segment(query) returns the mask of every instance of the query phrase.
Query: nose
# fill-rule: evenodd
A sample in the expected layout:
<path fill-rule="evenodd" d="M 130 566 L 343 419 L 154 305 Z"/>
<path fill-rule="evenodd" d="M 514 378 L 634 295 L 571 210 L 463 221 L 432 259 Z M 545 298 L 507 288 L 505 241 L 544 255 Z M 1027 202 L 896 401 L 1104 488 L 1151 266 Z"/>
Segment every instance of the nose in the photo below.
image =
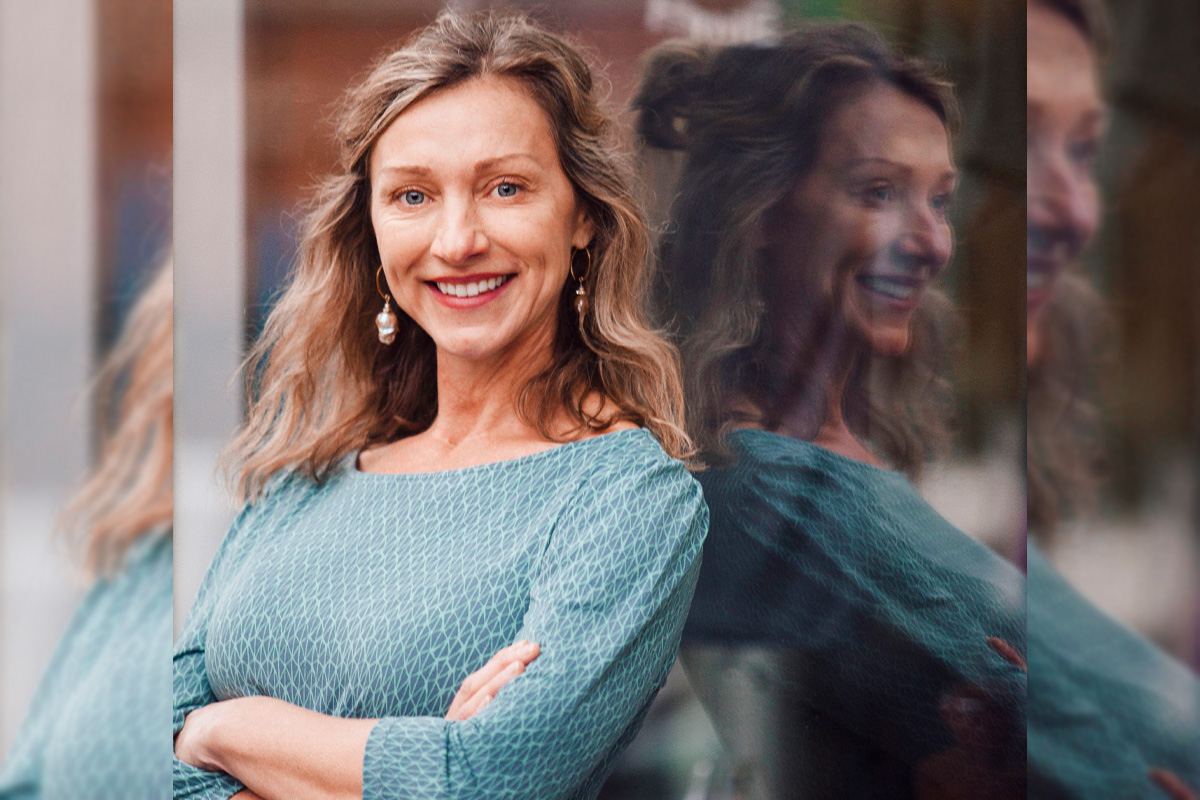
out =
<path fill-rule="evenodd" d="M 931 278 L 940 272 L 949 261 L 953 246 L 953 238 L 950 226 L 944 217 L 928 206 L 924 206 L 912 210 L 906 222 L 906 226 L 897 243 L 897 249 L 900 260 L 909 270 L 916 271 L 925 268 Z"/>
<path fill-rule="evenodd" d="M 1050 155 L 1031 152 L 1028 164 L 1027 183 L 1028 190 L 1027 209 L 1029 229 L 1042 232 L 1042 238 L 1065 242 L 1072 257 L 1095 235 L 1099 221 L 1099 199 L 1095 183 L 1088 170 L 1070 163 L 1064 154 Z"/>
<path fill-rule="evenodd" d="M 479 223 L 477 210 L 473 202 L 466 200 L 448 200 L 444 205 L 438 220 L 438 226 L 430 250 L 432 255 L 452 265 L 464 264 L 472 258 L 486 251 L 489 243 Z"/>

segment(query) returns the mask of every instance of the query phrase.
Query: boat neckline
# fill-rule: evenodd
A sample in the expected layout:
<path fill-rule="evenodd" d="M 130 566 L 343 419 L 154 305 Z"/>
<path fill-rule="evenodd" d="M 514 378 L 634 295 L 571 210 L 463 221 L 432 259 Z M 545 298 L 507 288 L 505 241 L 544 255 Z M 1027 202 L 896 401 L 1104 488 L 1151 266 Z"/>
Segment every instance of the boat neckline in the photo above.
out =
<path fill-rule="evenodd" d="M 647 428 L 637 427 L 589 437 L 574 441 L 561 443 L 539 451 L 516 457 L 451 469 L 415 472 L 371 472 L 360 469 L 358 460 L 361 450 L 352 451 L 347 457 L 347 473 L 368 478 L 417 478 L 435 476 L 451 476 L 489 471 L 511 466 L 519 466 L 550 457 L 565 450 L 582 447 L 590 443 L 628 434 L 643 434 L 654 439 Z"/>

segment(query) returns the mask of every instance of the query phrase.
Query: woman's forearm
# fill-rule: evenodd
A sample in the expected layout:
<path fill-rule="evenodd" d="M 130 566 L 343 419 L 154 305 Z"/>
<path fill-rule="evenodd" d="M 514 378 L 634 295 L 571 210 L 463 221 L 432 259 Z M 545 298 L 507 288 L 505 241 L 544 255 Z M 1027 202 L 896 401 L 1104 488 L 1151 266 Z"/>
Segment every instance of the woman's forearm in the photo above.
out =
<path fill-rule="evenodd" d="M 247 697 L 222 702 L 219 717 L 211 724 L 203 743 L 204 756 L 211 766 L 232 775 L 263 800 L 359 800 L 362 795 L 362 770 L 367 739 L 377 720 L 331 717 L 269 697 Z"/>

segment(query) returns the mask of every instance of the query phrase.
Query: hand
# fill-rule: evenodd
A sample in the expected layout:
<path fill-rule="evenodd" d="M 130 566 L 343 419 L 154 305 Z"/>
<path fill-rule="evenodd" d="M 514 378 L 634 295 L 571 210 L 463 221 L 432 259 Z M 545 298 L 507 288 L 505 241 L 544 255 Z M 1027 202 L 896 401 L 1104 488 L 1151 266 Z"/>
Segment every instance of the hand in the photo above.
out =
<path fill-rule="evenodd" d="M 177 759 L 198 768 L 211 771 L 220 770 L 209 754 L 209 744 L 214 727 L 222 711 L 222 702 L 200 707 L 186 715 L 184 725 L 175 737 L 175 755 Z"/>
<path fill-rule="evenodd" d="M 500 650 L 481 668 L 467 677 L 454 698 L 445 719 L 458 721 L 465 720 L 477 713 L 489 703 L 498 690 L 523 672 L 526 666 L 539 656 L 541 650 L 537 644 L 521 641 Z"/>

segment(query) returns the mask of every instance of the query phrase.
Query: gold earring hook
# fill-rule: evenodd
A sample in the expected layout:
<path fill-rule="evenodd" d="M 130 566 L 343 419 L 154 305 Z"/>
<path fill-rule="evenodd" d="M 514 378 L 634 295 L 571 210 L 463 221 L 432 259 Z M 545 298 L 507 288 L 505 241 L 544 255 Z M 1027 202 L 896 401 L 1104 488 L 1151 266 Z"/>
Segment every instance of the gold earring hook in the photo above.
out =
<path fill-rule="evenodd" d="M 573 253 L 569 263 L 569 272 L 572 279 L 582 284 L 590 274 L 592 263 L 592 257 L 588 248 L 583 248 L 583 251 L 587 257 L 587 269 L 582 277 L 577 277 L 574 272 L 574 262 Z M 577 249 L 575 252 L 579 252 Z"/>
<path fill-rule="evenodd" d="M 381 264 L 377 270 L 376 279 L 377 290 L 382 298 L 387 302 L 390 301 L 390 294 L 384 291 L 380 282 L 383 271 L 383 265 Z"/>

